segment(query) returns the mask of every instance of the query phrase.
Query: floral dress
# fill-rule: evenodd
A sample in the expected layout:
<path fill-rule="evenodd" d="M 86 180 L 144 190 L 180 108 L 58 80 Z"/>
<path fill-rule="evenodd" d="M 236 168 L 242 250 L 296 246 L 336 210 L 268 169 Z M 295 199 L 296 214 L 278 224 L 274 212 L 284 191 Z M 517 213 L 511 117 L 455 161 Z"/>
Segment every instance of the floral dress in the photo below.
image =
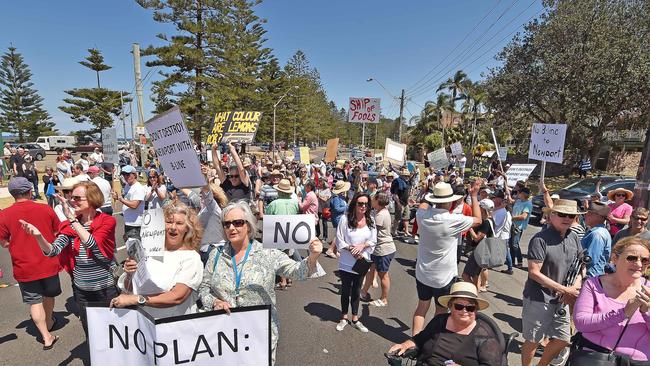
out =
<path fill-rule="evenodd" d="M 275 279 L 276 275 L 297 280 L 320 277 L 326 273 L 317 262 L 315 274 L 309 273 L 307 258 L 297 263 L 281 250 L 264 248 L 260 242 L 253 240 L 251 250 L 247 259 L 243 264 L 239 263 L 237 270 L 241 270 L 241 276 L 238 296 L 236 291 L 235 274 L 232 263 L 232 246 L 229 242 L 211 252 L 205 267 L 203 280 L 199 290 L 201 301 L 207 309 L 211 309 L 215 299 L 225 301 L 232 307 L 264 305 L 271 305 L 271 324 L 272 352 L 273 364 L 275 360 L 275 351 L 277 346 L 279 321 L 276 308 Z M 218 262 L 215 266 L 215 259 L 220 252 Z"/>

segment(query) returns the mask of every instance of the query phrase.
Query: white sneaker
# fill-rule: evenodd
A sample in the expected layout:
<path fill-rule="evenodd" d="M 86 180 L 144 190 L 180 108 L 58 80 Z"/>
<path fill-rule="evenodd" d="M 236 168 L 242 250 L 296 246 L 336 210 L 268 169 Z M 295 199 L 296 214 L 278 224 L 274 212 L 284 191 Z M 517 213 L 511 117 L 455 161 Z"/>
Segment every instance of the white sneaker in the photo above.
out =
<path fill-rule="evenodd" d="M 346 319 L 341 319 L 337 325 L 336 324 L 336 329 L 337 331 L 341 331 L 345 328 L 348 323 L 348 320 Z"/>
<path fill-rule="evenodd" d="M 355 322 L 357 323 L 353 322 L 352 321 L 352 326 L 359 330 L 360 331 L 364 333 L 370 332 L 369 331 L 360 321 Z"/>
<path fill-rule="evenodd" d="M 565 364 L 568 359 L 569 353 L 569 347 L 565 347 L 550 363 L 551 366 L 560 366 Z"/>

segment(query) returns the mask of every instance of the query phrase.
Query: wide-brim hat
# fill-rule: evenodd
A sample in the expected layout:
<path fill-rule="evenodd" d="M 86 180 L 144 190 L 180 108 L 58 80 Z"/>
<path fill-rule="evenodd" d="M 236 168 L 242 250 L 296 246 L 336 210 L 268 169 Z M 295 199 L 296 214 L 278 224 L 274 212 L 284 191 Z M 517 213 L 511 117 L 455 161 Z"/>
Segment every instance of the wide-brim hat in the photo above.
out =
<path fill-rule="evenodd" d="M 434 187 L 433 192 L 425 195 L 425 200 L 431 203 L 444 203 L 457 201 L 457 200 L 462 198 L 462 196 L 454 194 L 453 190 L 450 184 L 443 182 L 438 182 Z"/>
<path fill-rule="evenodd" d="M 618 188 L 609 192 L 608 191 L 607 196 L 610 201 L 614 201 L 615 199 L 616 194 L 621 193 L 625 193 L 626 195 L 626 199 L 624 200 L 628 201 L 630 200 L 634 197 L 634 193 L 632 191 L 622 188 Z"/>
<path fill-rule="evenodd" d="M 343 169 L 343 165 L 339 163 L 338 162 L 335 166 L 335 169 Z"/>
<path fill-rule="evenodd" d="M 600 216 L 604 218 L 607 218 L 611 212 L 611 208 L 607 205 L 601 202 L 599 202 L 593 201 L 595 202 L 591 202 L 591 204 L 589 208 L 588 207 L 588 212 L 590 212 Z"/>
<path fill-rule="evenodd" d="M 277 190 L 277 191 L 290 194 L 294 192 L 294 187 L 292 187 L 291 182 L 287 179 L 281 179 L 279 183 L 273 187 Z"/>
<path fill-rule="evenodd" d="M 250 166 L 252 163 L 250 158 L 246 157 L 243 162 L 243 166 L 246 167 Z"/>
<path fill-rule="evenodd" d="M 572 215 L 578 215 L 583 214 L 586 212 L 579 211 L 577 202 L 574 200 L 562 199 L 558 199 L 553 202 L 553 206 L 551 209 L 552 212 L 562 213 Z"/>
<path fill-rule="evenodd" d="M 283 176 L 283 175 L 280 170 L 274 168 L 270 174 L 271 178 L 277 177 L 282 178 Z"/>
<path fill-rule="evenodd" d="M 65 178 L 61 184 L 60 186 L 56 186 L 56 189 L 63 190 L 72 190 L 73 188 L 79 181 L 77 178 Z"/>
<path fill-rule="evenodd" d="M 448 302 L 453 298 L 463 298 L 475 300 L 477 302 L 479 310 L 483 310 L 489 307 L 489 303 L 478 296 L 478 292 L 475 285 L 469 282 L 455 282 L 451 287 L 449 295 L 445 295 L 438 298 L 438 302 L 444 307 L 448 307 Z"/>
<path fill-rule="evenodd" d="M 333 190 L 332 191 L 333 194 L 337 194 L 348 191 L 350 189 L 351 185 L 351 183 L 346 181 L 338 180 L 335 185 Z"/>

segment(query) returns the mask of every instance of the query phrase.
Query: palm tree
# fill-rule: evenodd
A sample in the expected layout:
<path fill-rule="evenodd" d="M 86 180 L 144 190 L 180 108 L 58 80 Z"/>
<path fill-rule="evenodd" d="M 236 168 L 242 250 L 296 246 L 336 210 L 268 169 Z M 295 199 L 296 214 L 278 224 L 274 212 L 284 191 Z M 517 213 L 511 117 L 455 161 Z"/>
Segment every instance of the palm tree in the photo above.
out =
<path fill-rule="evenodd" d="M 464 120 L 473 120 L 472 129 L 472 136 L 471 145 L 473 150 L 476 143 L 476 122 L 487 98 L 487 94 L 481 87 L 479 83 L 473 83 L 469 80 L 464 92 L 459 98 L 465 101 L 462 106 L 462 109 Z"/>
<path fill-rule="evenodd" d="M 467 74 L 462 71 L 458 69 L 452 78 L 450 78 L 439 86 L 436 92 L 440 92 L 442 90 L 448 90 L 451 94 L 451 102 L 454 107 L 452 111 L 455 111 L 455 102 L 460 99 L 458 96 L 466 92 L 468 88 L 468 85 L 472 83 L 467 79 Z"/>

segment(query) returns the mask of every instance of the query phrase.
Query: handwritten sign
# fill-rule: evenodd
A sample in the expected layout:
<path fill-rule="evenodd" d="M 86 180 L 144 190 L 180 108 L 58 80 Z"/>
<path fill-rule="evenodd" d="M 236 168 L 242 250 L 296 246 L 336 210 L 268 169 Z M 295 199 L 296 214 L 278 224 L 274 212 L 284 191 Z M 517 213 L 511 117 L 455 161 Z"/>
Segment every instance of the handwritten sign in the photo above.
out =
<path fill-rule="evenodd" d="M 102 130 L 102 150 L 104 157 L 104 161 L 107 162 L 116 164 L 119 163 L 119 157 L 117 139 L 117 135 L 116 128 L 106 128 Z"/>
<path fill-rule="evenodd" d="M 206 142 L 208 144 L 233 142 L 248 143 L 252 143 L 259 126 L 261 120 L 262 112 L 250 111 L 227 111 L 217 113 L 214 118 L 211 130 L 207 137 Z"/>
<path fill-rule="evenodd" d="M 328 163 L 335 161 L 338 153 L 338 150 L 339 138 L 335 138 L 327 140 L 327 145 L 325 157 L 325 162 Z"/>
<path fill-rule="evenodd" d="M 142 220 L 141 235 L 142 246 L 146 257 L 154 257 L 163 258 L 165 238 L 165 226 L 164 213 L 162 208 L 157 208 L 155 209 L 150 209 L 144 212 Z"/>
<path fill-rule="evenodd" d="M 392 163 L 402 165 L 405 161 L 406 149 L 406 145 L 394 141 L 386 137 L 385 150 L 384 155 L 387 160 Z"/>
<path fill-rule="evenodd" d="M 309 147 L 296 147 L 298 148 L 294 148 L 294 160 L 297 160 L 304 164 L 310 164 L 310 151 Z"/>
<path fill-rule="evenodd" d="M 501 161 L 505 161 L 507 160 L 508 152 L 508 148 L 506 147 L 499 147 L 498 150 L 498 154 Z"/>
<path fill-rule="evenodd" d="M 462 146 L 460 142 L 456 142 L 450 145 L 451 151 L 451 155 L 454 156 L 460 156 L 463 152 Z"/>
<path fill-rule="evenodd" d="M 355 97 L 351 97 L 348 112 L 348 122 L 365 123 L 379 123 L 380 113 L 380 98 Z"/>
<path fill-rule="evenodd" d="M 382 163 L 383 161 L 383 154 L 381 153 L 378 153 L 374 154 L 374 156 L 376 164 Z"/>
<path fill-rule="evenodd" d="M 183 364 L 200 365 L 271 365 L 271 324 L 270 305 L 262 305 L 247 307 L 233 307 L 228 315 L 223 311 L 213 311 L 155 319 L 146 312 L 146 308 L 128 309 L 97 307 L 89 306 L 87 310 L 89 347 L 91 364 L 98 365 L 146 365 L 167 366 Z"/>
<path fill-rule="evenodd" d="M 483 156 L 475 156 L 472 163 L 472 173 L 471 173 L 473 177 L 477 177 L 488 178 L 490 171 L 489 172 L 490 162 L 487 158 Z M 494 153 L 492 150 L 490 153 Z M 491 156 L 492 154 L 488 155 Z"/>
<path fill-rule="evenodd" d="M 514 187 L 517 181 L 521 180 L 523 181 L 527 181 L 530 175 L 534 170 L 538 164 L 512 164 L 505 173 L 508 181 L 508 185 Z"/>
<path fill-rule="evenodd" d="M 310 242 L 315 236 L 315 219 L 314 215 L 308 214 L 303 214 L 299 215 L 265 215 L 263 222 L 263 246 L 266 248 L 291 249 L 308 249 Z"/>
<path fill-rule="evenodd" d="M 566 131 L 566 124 L 542 124 L 536 123 L 532 125 L 531 140 L 529 151 L 529 159 L 558 163 L 563 163 L 563 156 Z"/>
<path fill-rule="evenodd" d="M 156 154 L 166 174 L 177 188 L 200 187 L 206 184 L 205 178 L 201 172 L 199 159 L 194 149 L 193 141 L 191 140 L 179 108 L 175 107 L 170 110 L 155 117 L 146 122 L 145 126 L 150 136 L 153 143 Z"/>
<path fill-rule="evenodd" d="M 445 148 L 441 148 L 427 154 L 427 157 L 431 167 L 435 169 L 446 169 L 449 164 L 449 160 Z"/>

